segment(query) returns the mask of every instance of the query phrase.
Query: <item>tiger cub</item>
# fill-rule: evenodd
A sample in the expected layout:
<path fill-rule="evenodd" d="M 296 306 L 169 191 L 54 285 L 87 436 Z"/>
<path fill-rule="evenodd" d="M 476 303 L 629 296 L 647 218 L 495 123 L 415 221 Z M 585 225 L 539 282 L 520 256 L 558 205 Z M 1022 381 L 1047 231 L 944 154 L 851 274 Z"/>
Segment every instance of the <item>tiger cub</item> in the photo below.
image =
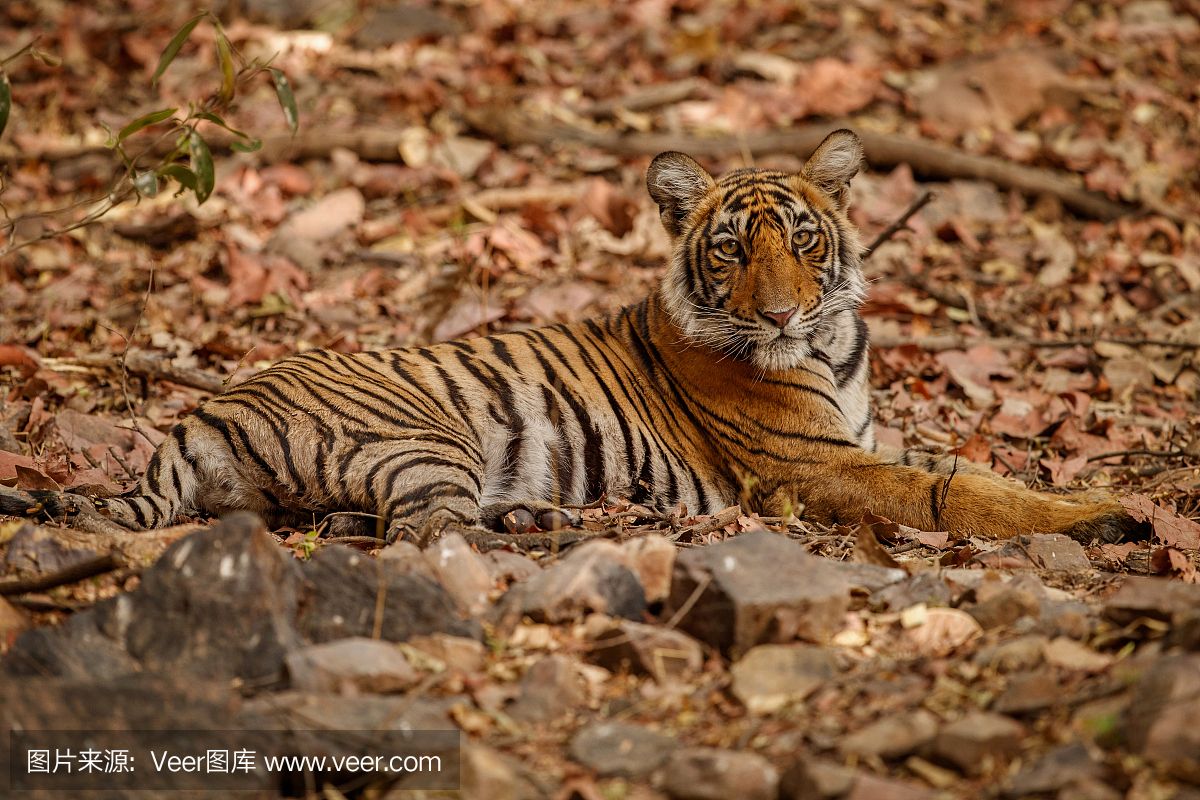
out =
<path fill-rule="evenodd" d="M 348 355 L 323 349 L 292 356 L 206 403 L 170 431 L 135 490 L 104 502 L 102 511 L 125 527 L 140 529 L 168 524 L 177 514 L 254 510 L 278 522 L 308 522 L 334 511 L 365 511 L 386 519 L 388 537 L 435 535 L 448 526 L 492 525 L 506 509 L 586 503 L 606 494 L 664 507 L 683 503 L 691 513 L 711 513 L 741 501 L 769 516 L 793 510 L 821 523 L 856 522 L 867 509 L 914 528 L 1001 537 L 1037 531 L 1116 540 L 1134 523 L 1112 500 L 1071 500 L 1035 492 L 980 469 L 954 471 L 919 452 L 888 457 L 876 452 L 869 399 L 866 326 L 858 312 L 865 293 L 861 243 L 846 214 L 849 182 L 861 166 L 862 145 L 855 134 L 844 129 L 829 135 L 798 173 L 742 168 L 716 179 L 690 157 L 670 151 L 654 158 L 646 181 L 674 247 L 659 293 L 604 318 L 419 347 Z"/>

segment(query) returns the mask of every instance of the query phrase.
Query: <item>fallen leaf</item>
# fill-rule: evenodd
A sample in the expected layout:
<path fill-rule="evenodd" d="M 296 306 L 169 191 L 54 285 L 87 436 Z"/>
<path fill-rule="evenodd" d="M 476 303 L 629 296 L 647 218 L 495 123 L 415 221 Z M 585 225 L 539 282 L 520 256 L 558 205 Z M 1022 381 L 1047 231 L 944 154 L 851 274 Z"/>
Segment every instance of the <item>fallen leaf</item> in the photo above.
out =
<path fill-rule="evenodd" d="M 1158 506 L 1149 498 L 1141 494 L 1133 494 L 1120 497 L 1120 503 L 1134 519 L 1143 522 L 1148 522 L 1152 525 L 1155 537 L 1163 544 L 1187 550 L 1200 549 L 1200 524 Z"/>
<path fill-rule="evenodd" d="M 1155 574 L 1176 578 L 1187 583 L 1195 583 L 1199 582 L 1196 568 L 1191 562 L 1187 555 L 1174 547 L 1162 547 L 1154 550 L 1150 555 L 1149 564 L 1151 571 Z"/>
<path fill-rule="evenodd" d="M 926 610 L 924 623 L 907 630 L 905 634 L 908 640 L 921 654 L 931 657 L 941 657 L 970 642 L 982 635 L 982 629 L 979 623 L 969 614 L 958 609 L 934 607 Z"/>

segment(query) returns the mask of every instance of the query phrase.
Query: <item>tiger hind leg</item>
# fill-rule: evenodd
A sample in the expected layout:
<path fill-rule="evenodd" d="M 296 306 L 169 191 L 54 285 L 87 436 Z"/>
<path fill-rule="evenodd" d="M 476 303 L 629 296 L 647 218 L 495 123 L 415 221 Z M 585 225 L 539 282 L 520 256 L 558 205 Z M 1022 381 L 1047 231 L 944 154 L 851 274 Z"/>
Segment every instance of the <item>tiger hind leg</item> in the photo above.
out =
<path fill-rule="evenodd" d="M 425 547 L 449 527 L 478 527 L 481 515 L 482 467 L 458 449 L 417 439 L 412 441 L 386 443 L 391 455 L 375 463 L 366 477 L 366 495 L 378 498 L 376 511 L 386 523 L 386 540 L 390 542 L 403 539 Z"/>

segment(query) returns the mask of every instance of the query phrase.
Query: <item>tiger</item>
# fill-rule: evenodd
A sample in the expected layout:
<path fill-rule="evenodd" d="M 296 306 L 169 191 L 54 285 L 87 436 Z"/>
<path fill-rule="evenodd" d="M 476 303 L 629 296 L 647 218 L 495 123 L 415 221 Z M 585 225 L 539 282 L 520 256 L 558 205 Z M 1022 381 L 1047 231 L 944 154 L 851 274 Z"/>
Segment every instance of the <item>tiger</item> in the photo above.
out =
<path fill-rule="evenodd" d="M 980 466 L 968 469 L 916 450 L 890 452 L 876 445 L 869 379 L 868 330 L 860 312 L 867 290 L 860 236 L 848 217 L 849 188 L 863 161 L 862 141 L 850 130 L 839 130 L 827 136 L 797 172 L 741 167 L 716 178 L 694 159 L 678 151 L 659 154 L 648 166 L 646 185 L 672 246 L 657 292 L 603 317 L 422 346 L 347 354 L 324 348 L 291 355 L 205 403 L 171 429 L 131 492 L 97 502 L 101 512 L 123 528 L 141 530 L 167 525 L 180 515 L 221 515 L 238 510 L 254 511 L 280 525 L 346 511 L 378 516 L 386 539 L 426 542 L 455 527 L 493 530 L 509 510 L 583 506 L 606 496 L 704 516 L 737 504 L 765 516 L 795 516 L 826 525 L 855 523 L 869 511 L 915 529 L 997 538 L 1035 532 L 1060 533 L 1082 540 L 1118 541 L 1137 523 L 1109 496 L 1059 496 L 1038 492 Z"/>

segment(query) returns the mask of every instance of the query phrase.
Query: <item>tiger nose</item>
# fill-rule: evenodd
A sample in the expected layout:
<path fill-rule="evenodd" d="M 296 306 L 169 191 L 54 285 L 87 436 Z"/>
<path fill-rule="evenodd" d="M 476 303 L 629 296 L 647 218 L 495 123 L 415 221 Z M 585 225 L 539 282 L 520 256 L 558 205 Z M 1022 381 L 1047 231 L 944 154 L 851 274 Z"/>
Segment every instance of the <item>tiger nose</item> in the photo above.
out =
<path fill-rule="evenodd" d="M 784 328 L 797 311 L 799 307 L 793 307 L 783 311 L 770 311 L 759 309 L 760 314 L 774 323 L 779 328 Z"/>

